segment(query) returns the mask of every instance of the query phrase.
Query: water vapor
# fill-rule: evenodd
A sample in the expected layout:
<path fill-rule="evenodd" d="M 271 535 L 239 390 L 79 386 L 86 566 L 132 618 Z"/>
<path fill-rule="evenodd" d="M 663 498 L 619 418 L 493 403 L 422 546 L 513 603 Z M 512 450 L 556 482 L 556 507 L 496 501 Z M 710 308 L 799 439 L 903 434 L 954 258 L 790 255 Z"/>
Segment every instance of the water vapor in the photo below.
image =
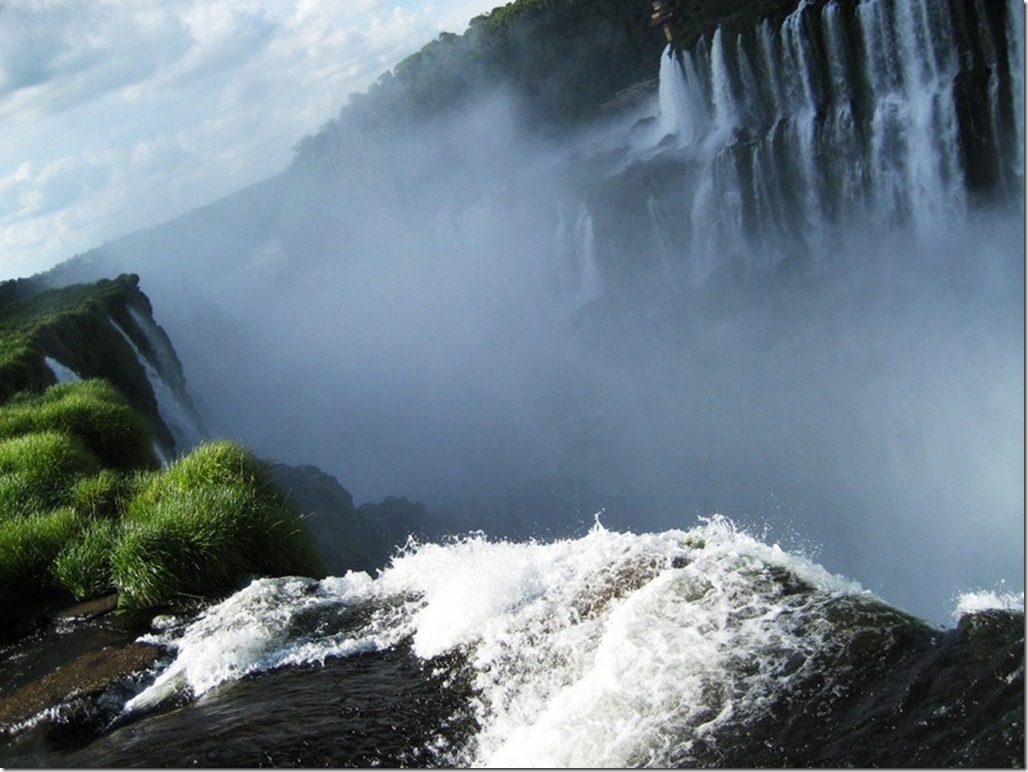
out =
<path fill-rule="evenodd" d="M 793 78 L 781 46 L 800 45 L 796 22 L 786 22 L 782 43 L 761 50 L 778 32 L 765 28 L 755 39 L 765 68 L 738 42 L 715 39 L 661 67 L 661 93 L 574 136 L 544 140 L 521 126 L 519 104 L 499 89 L 476 105 L 406 131 L 371 134 L 339 122 L 318 154 L 302 156 L 288 173 L 166 226 L 110 244 L 93 256 L 93 270 L 118 266 L 138 272 L 177 348 L 208 425 L 247 442 L 260 454 L 292 463 L 315 463 L 334 474 L 361 502 L 402 494 L 469 527 L 516 536 L 585 532 L 598 509 L 609 528 L 683 528 L 716 511 L 796 546 L 815 545 L 826 568 L 853 577 L 888 600 L 937 620 L 947 619 L 957 593 L 1023 575 L 1023 209 L 1019 195 L 988 206 L 951 181 L 928 200 L 917 196 L 918 170 L 890 157 L 874 141 L 858 146 L 841 119 L 816 136 L 788 104 L 731 102 L 733 78 Z M 789 115 L 765 135 L 739 134 L 757 109 Z M 927 140 L 915 114 L 911 122 L 881 127 L 915 143 Z M 952 163 L 938 145 L 916 146 L 917 164 Z M 822 17 L 829 53 L 842 22 L 826 9 Z M 950 124 L 933 138 L 949 154 L 958 126 Z M 880 179 L 856 174 L 874 162 Z M 901 98 L 882 85 L 882 103 Z M 863 15 L 886 11 L 865 2 Z"/>

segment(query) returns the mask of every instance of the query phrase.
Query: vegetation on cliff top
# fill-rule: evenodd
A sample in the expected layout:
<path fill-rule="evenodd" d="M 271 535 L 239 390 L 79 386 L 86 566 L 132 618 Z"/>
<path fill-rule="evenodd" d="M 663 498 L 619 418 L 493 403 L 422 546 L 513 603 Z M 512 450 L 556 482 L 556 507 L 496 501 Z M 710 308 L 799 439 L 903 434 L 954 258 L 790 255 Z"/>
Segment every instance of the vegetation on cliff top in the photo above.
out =
<path fill-rule="evenodd" d="M 265 465 L 237 444 L 223 440 L 204 444 L 161 471 L 152 455 L 148 425 L 110 384 L 100 379 L 54 385 L 41 395 L 20 395 L 0 409 L 0 626 L 9 632 L 23 615 L 46 603 L 70 596 L 81 599 L 117 590 L 122 607 L 153 606 L 183 594 L 206 594 L 231 589 L 248 575 L 323 575 L 312 541 L 299 516 L 269 481 Z"/>
<path fill-rule="evenodd" d="M 117 591 L 122 608 L 159 605 L 179 595 L 203 595 L 230 590 L 249 575 L 324 574 L 311 537 L 297 512 L 272 485 L 265 464 L 238 445 L 224 440 L 205 444 L 161 470 L 154 447 L 175 447 L 160 417 L 152 388 L 139 357 L 165 362 L 151 349 L 156 344 L 139 320 L 152 319 L 152 309 L 134 274 L 52 290 L 33 278 L 0 283 L 0 636 L 16 633 L 21 624 L 48 605 Z M 58 384 L 45 358 L 52 357 L 84 379 Z"/>
<path fill-rule="evenodd" d="M 416 127 L 436 115 L 463 108 L 476 97 L 501 91 L 514 96 L 528 125 L 559 130 L 596 114 L 604 102 L 621 89 L 656 76 L 664 37 L 649 26 L 650 3 L 645 0 L 519 0 L 472 19 L 464 35 L 445 33 L 396 65 L 363 94 L 354 94 L 338 118 L 297 144 L 297 164 L 317 163 L 339 146 L 340 133 L 354 126 L 377 133 Z"/>
<path fill-rule="evenodd" d="M 157 403 L 146 373 L 133 350 L 133 346 L 145 356 L 153 357 L 152 345 L 133 317 L 133 313 L 152 319 L 152 310 L 148 298 L 139 290 L 139 276 L 127 274 L 114 279 L 53 289 L 46 288 L 33 279 L 21 279 L 0 283 L 0 405 L 20 391 L 38 393 L 57 381 L 44 358 L 51 357 L 83 378 L 103 378 L 115 385 L 131 406 L 148 421 L 160 446 L 166 450 L 174 449 L 174 440 L 159 414 Z"/>

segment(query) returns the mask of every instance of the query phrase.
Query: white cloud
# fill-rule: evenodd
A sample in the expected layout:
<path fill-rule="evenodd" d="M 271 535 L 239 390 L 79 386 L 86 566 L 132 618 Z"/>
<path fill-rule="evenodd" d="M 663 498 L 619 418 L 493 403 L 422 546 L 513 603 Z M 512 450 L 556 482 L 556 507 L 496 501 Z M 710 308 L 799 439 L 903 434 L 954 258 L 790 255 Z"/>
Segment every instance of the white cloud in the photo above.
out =
<path fill-rule="evenodd" d="M 445 30 L 462 32 L 471 18 L 496 4 L 487 0 L 171 0 L 156 5 L 148 0 L 7 0 L 0 4 L 0 279 L 33 273 L 124 233 L 170 218 L 284 169 L 296 142 L 336 115 L 351 93 L 365 90 L 377 76 Z"/>

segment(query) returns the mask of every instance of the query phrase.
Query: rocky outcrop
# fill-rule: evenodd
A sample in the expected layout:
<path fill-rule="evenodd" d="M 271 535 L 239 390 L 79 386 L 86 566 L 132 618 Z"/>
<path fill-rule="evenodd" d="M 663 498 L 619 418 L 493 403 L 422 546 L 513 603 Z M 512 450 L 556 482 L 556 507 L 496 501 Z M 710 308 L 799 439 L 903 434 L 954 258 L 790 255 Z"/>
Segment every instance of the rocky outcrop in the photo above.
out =
<path fill-rule="evenodd" d="M 378 504 L 366 503 L 356 507 L 352 496 L 334 476 L 313 465 L 290 466 L 280 463 L 271 466 L 271 476 L 289 502 L 306 516 L 305 522 L 315 541 L 320 556 L 329 574 L 342 575 L 349 570 L 373 572 L 386 565 L 396 549 L 403 546 L 409 537 L 427 538 L 441 528 L 439 518 L 433 515 L 431 521 L 424 507 L 401 497 L 388 497 Z"/>
<path fill-rule="evenodd" d="M 150 631 L 155 612 L 117 612 L 117 595 L 55 609 L 28 634 L 19 640 L 5 643 L 0 668 L 0 756 L 6 766 L 14 761 L 5 755 L 4 744 L 28 732 L 59 739 L 62 734 L 90 735 L 108 724 L 127 695 L 138 689 L 166 652 L 164 646 L 136 641 L 140 635 Z M 173 610 L 186 613 L 195 608 L 195 604 L 180 604 Z"/>
<path fill-rule="evenodd" d="M 96 378 L 107 379 L 150 424 L 158 454 L 166 458 L 187 450 L 205 434 L 201 420 L 188 392 L 181 364 L 165 331 L 155 322 L 149 298 L 139 289 L 139 276 L 127 273 L 115 279 L 49 290 L 42 281 L 20 280 L 0 284 L 0 333 L 6 356 L 0 359 L 0 403 L 19 391 L 39 392 L 61 380 Z"/>

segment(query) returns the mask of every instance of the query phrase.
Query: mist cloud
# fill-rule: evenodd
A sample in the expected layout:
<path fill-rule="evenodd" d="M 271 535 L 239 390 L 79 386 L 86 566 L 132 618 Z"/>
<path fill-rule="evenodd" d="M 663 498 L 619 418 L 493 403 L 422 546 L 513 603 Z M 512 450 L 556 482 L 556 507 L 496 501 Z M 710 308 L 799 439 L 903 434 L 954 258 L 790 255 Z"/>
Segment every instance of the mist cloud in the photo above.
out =
<path fill-rule="evenodd" d="M 911 141 L 926 165 L 908 179 L 902 158 L 864 158 L 860 138 L 841 129 L 837 140 L 855 161 L 824 176 L 820 196 L 808 196 L 815 165 L 841 148 L 813 146 L 791 108 L 769 134 L 734 143 L 732 131 L 664 137 L 680 123 L 661 119 L 659 98 L 578 136 L 546 141 L 522 128 L 518 103 L 497 86 L 476 103 L 404 131 L 365 132 L 341 119 L 288 174 L 160 228 L 112 243 L 95 256 L 101 271 L 134 270 L 177 347 L 195 397 L 213 431 L 244 440 L 266 458 L 319 465 L 337 477 L 361 503 L 399 494 L 468 517 L 468 525 L 499 533 L 546 536 L 534 526 L 587 527 L 601 506 L 607 526 L 646 529 L 691 525 L 696 517 L 721 512 L 792 547 L 816 545 L 821 562 L 919 613 L 947 619 L 951 594 L 1023 575 L 1023 208 L 970 206 L 946 162 L 953 149 L 945 133 L 916 133 Z M 133 160 L 157 174 L 171 162 L 188 178 L 190 135 L 148 145 Z M 759 219 L 763 199 L 747 203 L 743 158 L 760 160 L 765 179 L 781 186 L 752 234 L 742 228 L 743 214 Z M 950 208 L 896 211 L 931 187 Z M 804 206 L 839 199 L 836 216 Z M 777 165 L 782 145 L 804 162 Z M 911 136 L 902 121 L 888 130 Z"/>

